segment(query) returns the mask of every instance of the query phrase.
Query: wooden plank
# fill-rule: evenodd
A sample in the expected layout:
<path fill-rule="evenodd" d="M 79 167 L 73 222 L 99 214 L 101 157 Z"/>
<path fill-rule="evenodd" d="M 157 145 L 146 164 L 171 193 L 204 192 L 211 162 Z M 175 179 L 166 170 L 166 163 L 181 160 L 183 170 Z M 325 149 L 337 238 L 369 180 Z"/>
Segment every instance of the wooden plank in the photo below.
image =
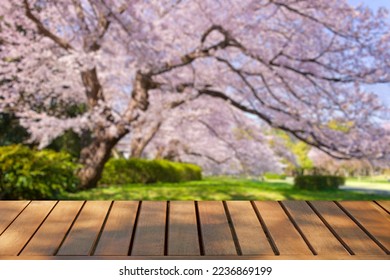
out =
<path fill-rule="evenodd" d="M 0 255 L 18 255 L 19 253 L 29 240 L 35 232 L 46 217 L 55 204 L 55 201 L 32 201 L 18 217 L 8 228 L 0 237 Z"/>
<path fill-rule="evenodd" d="M 262 221 L 265 226 L 266 234 L 250 202 L 242 201 L 227 202 L 228 218 L 222 202 L 198 202 L 202 247 L 206 256 L 200 256 L 200 248 L 195 203 L 190 201 L 184 202 L 174 201 L 170 203 L 169 216 L 166 218 L 167 202 L 143 202 L 135 230 L 134 225 L 137 219 L 138 202 L 122 201 L 114 202 L 108 215 L 110 202 L 88 201 L 80 212 L 78 219 L 74 220 L 83 202 L 77 201 L 31 201 L 0 201 L 0 253 L 0 257 L 21 259 L 51 257 L 63 240 L 58 253 L 59 257 L 85 257 L 94 252 L 101 256 L 130 258 L 127 254 L 132 241 L 132 251 L 133 259 L 160 257 L 169 259 L 165 252 L 172 258 L 183 256 L 189 259 L 218 257 L 220 259 L 238 258 L 237 250 L 247 256 L 262 259 L 288 259 L 292 256 L 297 259 L 372 259 L 390 259 L 390 216 L 385 210 L 389 205 L 388 201 L 369 202 L 310 202 L 314 212 L 306 202 L 288 201 L 281 203 L 287 211 L 288 216 L 278 202 L 254 202 Z M 275 256 L 266 236 L 275 244 L 281 256 Z M 301 232 L 318 256 L 313 256 L 299 232 Z M 351 249 L 356 255 L 350 256 L 341 243 Z M 235 235 L 231 232 L 233 226 Z M 228 225 L 231 218 L 232 224 Z"/>
<path fill-rule="evenodd" d="M 145 201 L 142 202 L 139 216 L 136 229 L 131 255 L 138 256 L 164 256 L 165 237 L 166 217 L 166 202 L 160 201 Z"/>
<path fill-rule="evenodd" d="M 0 256 L 0 260 L 105 260 L 103 261 L 112 260 L 127 260 L 131 261 L 138 260 L 147 260 L 151 262 L 159 260 L 176 260 L 180 261 L 185 260 L 199 260 L 203 261 L 208 260 L 229 260 L 233 261 L 242 260 L 257 260 L 261 261 L 268 260 L 336 260 L 390 260 L 390 255 L 366 255 L 362 256 L 352 255 L 334 255 L 336 254 L 328 255 L 276 255 L 269 255 L 231 256 L 155 256 Z"/>
<path fill-rule="evenodd" d="M 45 221 L 31 240 L 21 253 L 21 255 L 28 255 L 32 256 L 36 255 L 47 256 L 54 255 L 58 249 L 61 243 L 67 232 L 71 226 L 83 204 L 83 201 L 60 201 L 55 207 Z"/>
<path fill-rule="evenodd" d="M 85 256 L 90 255 L 92 249 L 98 236 L 103 224 L 111 203 L 110 201 L 87 201 L 61 247 L 57 254 L 61 256 L 68 255 L 83 255 Z"/>
<path fill-rule="evenodd" d="M 359 255 L 376 255 L 385 254 L 383 250 L 380 249 L 375 242 L 371 239 L 338 207 L 334 202 L 328 201 L 314 201 L 310 202 L 313 206 L 341 239 L 345 242 L 347 246 L 351 249 L 354 254 Z"/>
<path fill-rule="evenodd" d="M 231 255 L 237 255 L 237 251 L 234 242 L 228 222 L 222 202 L 216 201 L 202 201 L 198 203 L 199 215 L 201 227 L 201 231 L 203 242 L 205 255 L 216 255 L 220 256 Z"/>
<path fill-rule="evenodd" d="M 169 220 L 168 243 L 168 255 L 175 256 L 173 255 L 182 256 L 200 255 L 200 251 L 198 234 L 196 214 L 194 201 L 170 201 Z"/>
<path fill-rule="evenodd" d="M 254 210 L 250 201 L 228 201 L 227 204 L 230 216 L 237 236 L 241 251 L 243 255 L 253 255 L 274 254 L 273 250 L 270 244 L 258 218 Z"/>
<path fill-rule="evenodd" d="M 276 246 L 278 250 L 280 255 L 313 255 L 309 248 L 284 211 L 278 202 L 274 201 L 264 201 L 258 202 L 258 200 L 255 204 Z"/>
<path fill-rule="evenodd" d="M 348 213 L 352 215 L 354 219 L 364 227 L 379 243 L 383 245 L 386 252 L 388 255 L 390 252 L 390 223 L 388 219 L 388 214 L 383 211 L 379 212 L 375 207 L 371 201 L 344 201 L 339 203 Z"/>
<path fill-rule="evenodd" d="M 343 246 L 323 223 L 320 219 L 308 205 L 305 201 L 286 201 L 281 203 L 286 207 L 292 218 L 296 224 L 300 229 L 314 250 L 316 254 L 339 254 L 348 255 L 348 253 Z"/>
<path fill-rule="evenodd" d="M 0 201 L 0 236 L 4 231 L 12 222 L 17 216 L 26 206 L 29 202 L 30 201 Z"/>
<path fill-rule="evenodd" d="M 113 205 L 110 212 L 108 217 L 103 231 L 98 244 L 95 251 L 94 255 L 109 256 L 107 255 L 123 256 L 127 256 L 129 251 L 130 243 L 136 218 L 139 202 L 137 201 L 116 201 Z"/>
<path fill-rule="evenodd" d="M 390 212 L 390 200 L 386 201 L 376 201 L 379 205 L 385 209 L 389 214 Z"/>

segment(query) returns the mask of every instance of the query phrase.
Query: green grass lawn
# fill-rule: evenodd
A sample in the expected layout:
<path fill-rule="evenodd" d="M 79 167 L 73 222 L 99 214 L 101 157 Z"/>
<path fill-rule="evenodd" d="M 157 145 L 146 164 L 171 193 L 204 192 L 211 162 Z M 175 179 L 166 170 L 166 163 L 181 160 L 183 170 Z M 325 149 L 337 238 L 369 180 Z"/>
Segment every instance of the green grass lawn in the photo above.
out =
<path fill-rule="evenodd" d="M 199 200 L 298 200 L 390 200 L 390 196 L 384 196 L 360 193 L 348 190 L 324 191 L 315 191 L 297 190 L 293 188 L 291 180 L 281 181 L 271 181 L 265 182 L 248 179 L 217 177 L 208 177 L 200 181 L 195 181 L 179 183 L 161 183 L 144 185 L 142 184 L 133 184 L 117 186 L 100 187 L 91 190 L 68 194 L 64 195 L 61 199 L 94 200 Z"/>
<path fill-rule="evenodd" d="M 362 187 L 368 189 L 373 188 L 371 189 L 384 190 L 390 190 L 390 183 L 388 182 L 368 181 L 348 180 L 346 184 L 351 187 Z"/>

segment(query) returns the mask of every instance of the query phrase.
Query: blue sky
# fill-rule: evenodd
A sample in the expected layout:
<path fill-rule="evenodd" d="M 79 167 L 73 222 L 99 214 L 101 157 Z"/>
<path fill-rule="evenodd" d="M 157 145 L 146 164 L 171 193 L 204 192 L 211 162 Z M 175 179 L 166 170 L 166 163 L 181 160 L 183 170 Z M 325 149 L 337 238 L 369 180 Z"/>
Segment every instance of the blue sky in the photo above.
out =
<path fill-rule="evenodd" d="M 386 7 L 389 11 L 390 9 L 390 1 L 388 0 L 348 0 L 348 2 L 354 6 L 360 4 L 362 4 L 376 10 L 380 7 Z"/>
<path fill-rule="evenodd" d="M 354 6 L 359 5 L 357 4 L 362 4 L 365 6 L 367 6 L 375 11 L 380 7 L 385 7 L 390 13 L 390 0 L 348 0 L 348 2 Z M 377 85 L 368 87 L 369 90 L 376 93 L 389 107 L 390 105 L 390 84 L 384 84 L 380 85 Z"/>

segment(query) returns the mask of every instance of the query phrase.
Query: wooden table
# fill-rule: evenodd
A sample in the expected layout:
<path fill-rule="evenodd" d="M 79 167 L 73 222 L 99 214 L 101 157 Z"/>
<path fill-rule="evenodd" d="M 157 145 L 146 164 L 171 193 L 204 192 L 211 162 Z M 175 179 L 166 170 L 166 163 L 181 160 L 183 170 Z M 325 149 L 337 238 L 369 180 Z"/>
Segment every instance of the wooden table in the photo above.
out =
<path fill-rule="evenodd" d="M 284 201 L 280 202 L 268 201 L 169 201 L 36 201 L 0 201 L 0 259 L 390 259 L 390 201 L 345 201 L 341 202 L 323 201 Z"/>

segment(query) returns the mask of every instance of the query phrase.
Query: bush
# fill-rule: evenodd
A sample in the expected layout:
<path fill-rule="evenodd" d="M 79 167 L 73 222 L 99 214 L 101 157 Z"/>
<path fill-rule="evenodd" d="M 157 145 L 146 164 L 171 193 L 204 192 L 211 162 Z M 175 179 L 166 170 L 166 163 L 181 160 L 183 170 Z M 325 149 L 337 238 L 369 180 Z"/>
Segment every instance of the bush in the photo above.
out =
<path fill-rule="evenodd" d="M 110 159 L 106 164 L 100 182 L 102 184 L 118 184 L 141 183 L 170 182 L 178 182 L 194 180 L 201 180 L 201 167 L 192 164 L 172 162 L 165 160 L 126 159 Z"/>
<path fill-rule="evenodd" d="M 299 176 L 295 177 L 294 183 L 294 187 L 298 189 L 313 190 L 321 190 L 338 189 L 338 187 L 345 184 L 345 177 L 333 176 L 310 175 L 302 175 L 304 176 Z"/>
<path fill-rule="evenodd" d="M 264 176 L 265 179 L 270 180 L 284 180 L 286 179 L 286 175 L 285 174 L 269 173 L 265 173 Z"/>
<path fill-rule="evenodd" d="M 0 199 L 50 199 L 57 198 L 63 191 L 74 191 L 78 184 L 78 180 L 75 175 L 75 171 L 78 165 L 73 162 L 68 154 L 63 153 L 59 153 L 49 150 L 36 151 L 22 145 L 0 146 Z"/>

